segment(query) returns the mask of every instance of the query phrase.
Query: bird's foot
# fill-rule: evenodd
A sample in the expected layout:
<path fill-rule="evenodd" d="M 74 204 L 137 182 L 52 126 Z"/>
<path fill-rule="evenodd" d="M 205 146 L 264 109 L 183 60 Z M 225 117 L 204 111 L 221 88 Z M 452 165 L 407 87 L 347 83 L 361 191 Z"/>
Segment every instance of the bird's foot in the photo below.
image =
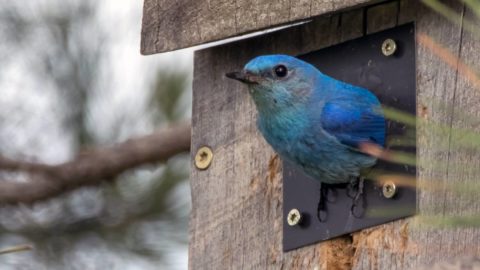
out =
<path fill-rule="evenodd" d="M 317 217 L 320 222 L 325 222 L 328 216 L 327 210 L 326 207 L 326 203 L 328 199 L 328 189 L 325 185 L 325 184 L 320 183 L 319 202 L 318 200 L 317 211 Z"/>
<path fill-rule="evenodd" d="M 364 177 L 359 177 L 357 181 L 355 181 L 357 186 L 356 190 L 356 194 L 352 197 L 352 205 L 350 210 L 352 215 L 357 218 L 361 218 L 362 217 L 364 213 L 363 208 L 364 210 L 363 204 L 364 206 L 364 195 L 363 197 L 364 191 Z M 347 194 L 350 198 L 350 196 L 347 190 Z"/>

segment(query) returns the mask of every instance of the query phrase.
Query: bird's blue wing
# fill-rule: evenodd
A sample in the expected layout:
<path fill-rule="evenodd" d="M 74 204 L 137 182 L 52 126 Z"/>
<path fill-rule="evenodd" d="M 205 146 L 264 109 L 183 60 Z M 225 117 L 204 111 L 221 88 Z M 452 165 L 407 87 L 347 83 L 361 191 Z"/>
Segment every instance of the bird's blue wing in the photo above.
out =
<path fill-rule="evenodd" d="M 339 99 L 331 100 L 325 104 L 322 111 L 321 120 L 323 129 L 338 139 L 341 143 L 358 149 L 359 144 L 363 142 L 369 142 L 384 146 L 385 140 L 385 120 L 379 102 L 372 94 L 368 93 L 369 96 L 344 97 Z"/>

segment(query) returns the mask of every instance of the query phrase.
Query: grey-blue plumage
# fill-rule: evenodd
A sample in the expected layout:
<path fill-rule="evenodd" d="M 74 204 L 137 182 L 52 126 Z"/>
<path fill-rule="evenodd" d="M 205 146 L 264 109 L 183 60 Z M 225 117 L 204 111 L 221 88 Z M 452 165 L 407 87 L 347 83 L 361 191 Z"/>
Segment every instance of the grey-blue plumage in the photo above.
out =
<path fill-rule="evenodd" d="M 385 139 L 385 121 L 380 103 L 376 97 L 368 90 L 332 78 L 322 73 L 313 66 L 294 57 L 283 55 L 266 55 L 255 58 L 248 62 L 242 71 L 227 74 L 228 77 L 239 80 L 246 84 L 258 110 L 258 127 L 266 140 L 281 157 L 290 161 L 300 167 L 309 175 L 323 183 L 333 184 L 350 182 L 360 176 L 362 170 L 371 167 L 376 163 L 376 159 L 359 151 L 359 146 L 363 143 L 373 143 L 383 147 Z"/>

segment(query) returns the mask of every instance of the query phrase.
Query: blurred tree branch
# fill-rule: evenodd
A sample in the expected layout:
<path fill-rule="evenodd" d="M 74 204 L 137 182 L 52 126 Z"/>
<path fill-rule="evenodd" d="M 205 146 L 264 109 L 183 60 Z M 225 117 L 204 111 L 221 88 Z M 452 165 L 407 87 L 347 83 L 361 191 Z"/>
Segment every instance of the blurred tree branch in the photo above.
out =
<path fill-rule="evenodd" d="M 91 148 L 81 153 L 71 161 L 56 165 L 52 165 L 11 159 L 0 155 L 0 170 L 14 172 L 26 173 L 30 176 L 27 182 L 0 180 L 0 204 L 31 203 L 50 198 L 83 186 L 97 185 L 105 181 L 111 181 L 118 175 L 125 171 L 142 165 L 166 160 L 179 153 L 189 151 L 190 147 L 190 122 L 182 122 L 162 129 L 150 135 L 138 138 L 130 139 L 122 143 L 108 147 Z"/>
<path fill-rule="evenodd" d="M 26 251 L 32 250 L 33 248 L 34 247 L 30 244 L 21 244 L 23 245 L 19 245 L 6 248 L 2 249 L 0 249 L 0 255 L 12 253 Z"/>

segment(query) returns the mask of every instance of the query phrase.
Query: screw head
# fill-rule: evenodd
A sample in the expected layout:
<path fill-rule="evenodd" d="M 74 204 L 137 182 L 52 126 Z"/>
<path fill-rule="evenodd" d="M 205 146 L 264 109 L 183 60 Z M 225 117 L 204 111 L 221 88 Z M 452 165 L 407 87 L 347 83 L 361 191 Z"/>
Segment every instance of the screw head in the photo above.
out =
<path fill-rule="evenodd" d="M 195 165 L 198 169 L 203 170 L 207 169 L 210 165 L 212 161 L 213 157 L 213 153 L 211 149 L 208 147 L 204 146 L 204 147 L 199 148 L 195 156 Z"/>
<path fill-rule="evenodd" d="M 386 181 L 383 186 L 382 188 L 382 192 L 384 197 L 389 199 L 394 197 L 396 193 L 396 186 L 394 182 L 392 181 Z"/>
<path fill-rule="evenodd" d="M 394 54 L 395 53 L 397 49 L 397 45 L 395 41 L 392 39 L 386 39 L 383 43 L 381 49 L 382 49 L 382 53 L 386 56 L 390 56 Z"/>
<path fill-rule="evenodd" d="M 289 211 L 287 218 L 287 222 L 289 226 L 295 226 L 299 224 L 301 222 L 302 216 L 299 210 L 294 208 Z"/>

